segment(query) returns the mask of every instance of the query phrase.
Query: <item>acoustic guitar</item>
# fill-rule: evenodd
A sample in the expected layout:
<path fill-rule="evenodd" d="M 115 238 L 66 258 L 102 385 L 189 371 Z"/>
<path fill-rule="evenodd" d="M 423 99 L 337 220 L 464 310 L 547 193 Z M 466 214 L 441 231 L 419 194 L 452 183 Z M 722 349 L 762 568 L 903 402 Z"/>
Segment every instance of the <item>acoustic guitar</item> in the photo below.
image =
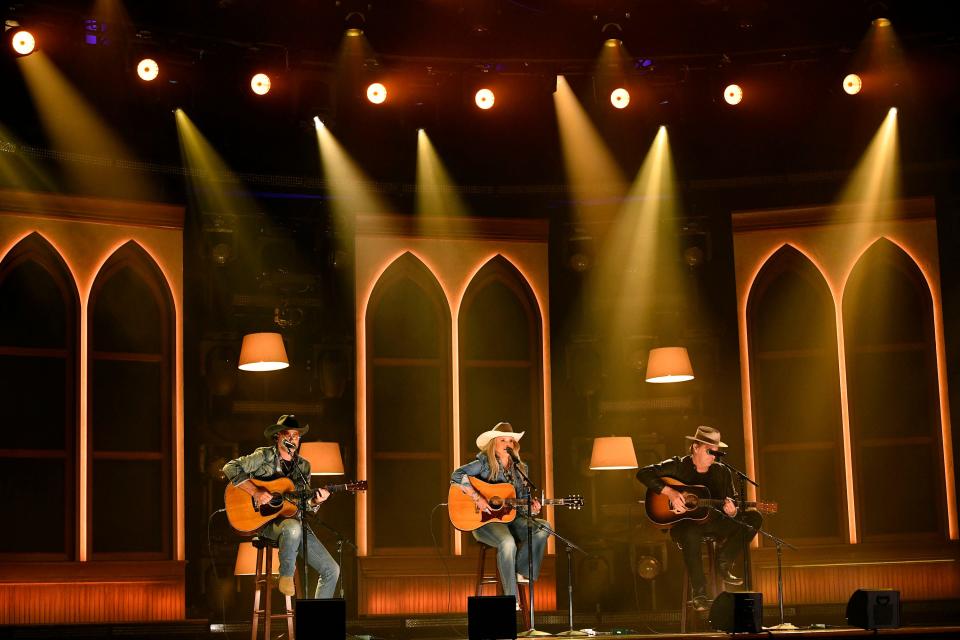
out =
<path fill-rule="evenodd" d="M 297 491 L 291 478 L 282 477 L 271 481 L 249 480 L 255 485 L 272 493 L 273 497 L 269 503 L 262 505 L 255 504 L 254 497 L 231 483 L 226 486 L 224 498 L 228 521 L 237 532 L 246 535 L 253 535 L 274 519 L 280 519 L 295 516 L 300 500 L 311 498 L 316 493 L 317 488 Z M 322 487 L 330 493 L 367 491 L 367 480 L 342 484 L 333 484 Z"/>
<path fill-rule="evenodd" d="M 700 485 L 686 485 L 671 476 L 664 476 L 660 479 L 683 495 L 687 511 L 678 514 L 673 512 L 668 498 L 651 488 L 647 489 L 644 503 L 646 514 L 653 523 L 667 529 L 682 520 L 705 521 L 712 515 L 716 515 L 715 509 L 722 509 L 725 500 L 712 498 L 707 487 Z M 756 501 L 749 501 L 744 503 L 748 507 L 753 507 L 762 513 L 768 514 L 777 512 L 778 506 L 776 502 Z"/>
<path fill-rule="evenodd" d="M 487 501 L 491 509 L 490 513 L 481 511 L 473 501 L 472 497 L 463 493 L 458 485 L 451 484 L 448 495 L 448 508 L 450 520 L 454 527 L 461 531 L 472 531 L 490 522 L 510 523 L 517 517 L 517 508 L 526 506 L 526 498 L 517 498 L 514 485 L 507 483 L 488 483 L 473 477 L 469 477 L 470 483 Z M 583 498 L 578 495 L 572 495 L 565 498 L 542 500 L 542 506 L 563 506 L 579 510 L 583 505 Z"/>

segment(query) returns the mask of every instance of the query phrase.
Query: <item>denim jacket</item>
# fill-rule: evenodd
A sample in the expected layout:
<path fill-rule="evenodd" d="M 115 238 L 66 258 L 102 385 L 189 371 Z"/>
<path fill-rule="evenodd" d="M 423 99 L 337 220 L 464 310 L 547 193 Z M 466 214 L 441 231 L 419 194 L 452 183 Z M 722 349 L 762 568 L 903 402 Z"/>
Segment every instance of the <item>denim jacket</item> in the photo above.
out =
<path fill-rule="evenodd" d="M 238 485 L 249 479 L 264 480 L 272 480 L 283 476 L 280 457 L 275 447 L 260 447 L 250 454 L 230 461 L 222 469 L 224 475 L 234 485 Z M 295 471 L 289 475 L 298 491 L 309 487 L 311 467 L 309 461 L 302 457 L 298 457 L 297 466 L 300 472 Z M 306 478 L 306 487 L 302 480 Z"/>
<path fill-rule="evenodd" d="M 510 482 L 515 487 L 517 498 L 525 498 L 529 493 L 519 473 L 510 473 L 512 477 L 508 479 L 504 473 L 502 466 L 496 478 L 491 478 L 491 469 L 485 452 L 479 452 L 475 459 L 453 471 L 450 484 L 469 485 L 469 477 L 477 477 L 486 482 L 495 483 Z M 522 463 L 521 468 L 525 475 L 529 473 L 527 465 Z"/>

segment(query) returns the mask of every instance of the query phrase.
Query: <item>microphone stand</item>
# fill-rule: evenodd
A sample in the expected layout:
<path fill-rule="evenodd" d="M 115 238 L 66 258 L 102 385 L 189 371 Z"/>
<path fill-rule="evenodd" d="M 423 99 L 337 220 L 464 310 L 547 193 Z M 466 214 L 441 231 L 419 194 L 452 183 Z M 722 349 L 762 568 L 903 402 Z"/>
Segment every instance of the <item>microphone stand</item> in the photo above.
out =
<path fill-rule="evenodd" d="M 292 460 L 301 480 L 305 487 L 303 491 L 298 492 L 298 518 L 301 529 L 300 552 L 302 557 L 303 571 L 303 595 L 305 600 L 307 598 L 309 581 L 308 580 L 307 537 L 305 513 L 309 498 L 305 492 L 311 489 L 310 478 L 305 478 L 299 464 L 299 453 L 300 445 L 292 452 Z"/>
<path fill-rule="evenodd" d="M 342 567 L 343 545 L 346 544 L 352 548 L 357 552 L 358 548 L 349 538 L 345 536 L 337 529 L 320 520 L 315 521 L 337 537 L 337 561 L 341 569 L 338 581 L 340 586 L 339 591 L 340 598 L 344 598 L 344 584 Z"/>
<path fill-rule="evenodd" d="M 759 486 L 755 481 L 750 478 L 743 472 L 726 462 L 718 459 L 717 463 L 726 468 L 733 474 L 737 476 L 739 481 L 738 502 L 738 513 L 742 513 L 745 508 L 746 499 L 746 483 L 748 482 L 755 487 Z M 749 550 L 751 538 L 745 538 L 743 545 L 744 583 L 744 589 L 748 591 L 752 589 L 752 568 Z M 751 529 L 754 529 L 743 522 L 733 518 L 733 520 Z"/>
<path fill-rule="evenodd" d="M 526 515 L 527 522 L 548 533 L 564 543 L 567 562 L 568 584 L 568 612 L 569 630 L 555 634 L 556 636 L 565 637 L 587 636 L 587 633 L 574 629 L 573 615 L 573 585 L 572 552 L 575 550 L 587 555 L 586 551 L 568 539 L 562 536 L 549 526 L 547 526 L 528 515 Z"/>
<path fill-rule="evenodd" d="M 527 542 L 529 589 L 529 604 L 530 628 L 526 631 L 517 634 L 517 637 L 529 637 L 548 636 L 551 634 L 535 629 L 535 580 L 533 576 L 533 550 L 532 541 L 533 537 L 532 496 L 537 489 L 530 479 L 528 475 L 524 473 L 514 453 L 510 450 L 509 454 L 513 462 L 513 467 L 521 477 L 527 489 Z"/>
<path fill-rule="evenodd" d="M 792 550 L 797 550 L 797 548 L 784 540 L 768 532 L 762 528 L 755 528 L 743 521 L 728 515 L 720 508 L 710 507 L 724 518 L 730 520 L 751 531 L 759 534 L 769 539 L 776 545 L 777 557 L 777 568 L 778 602 L 780 624 L 767 628 L 769 630 L 797 630 L 797 627 L 791 623 L 784 622 L 784 595 L 782 571 L 782 549 L 784 546 Z M 746 587 L 746 579 L 745 586 L 746 590 L 750 590 L 750 587 Z"/>

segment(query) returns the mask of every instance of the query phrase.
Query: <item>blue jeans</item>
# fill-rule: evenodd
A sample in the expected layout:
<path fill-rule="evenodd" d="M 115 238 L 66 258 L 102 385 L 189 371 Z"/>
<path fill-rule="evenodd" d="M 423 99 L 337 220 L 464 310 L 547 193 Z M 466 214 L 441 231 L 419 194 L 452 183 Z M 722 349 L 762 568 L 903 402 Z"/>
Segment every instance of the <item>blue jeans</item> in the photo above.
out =
<path fill-rule="evenodd" d="M 506 524 L 496 522 L 488 523 L 472 532 L 475 539 L 496 549 L 498 567 L 504 594 L 517 596 L 516 574 L 518 573 L 534 581 L 538 576 L 549 533 L 533 525 L 533 576 L 528 576 L 529 558 L 529 545 L 527 545 L 527 522 L 519 515 L 513 522 Z M 549 524 L 544 520 L 536 519 L 536 521 L 549 528 Z"/>
<path fill-rule="evenodd" d="M 307 562 L 319 575 L 314 598 L 330 598 L 334 597 L 340 573 L 340 567 L 331 555 L 319 541 L 308 525 L 306 531 Z M 278 522 L 274 521 L 261 531 L 260 535 L 279 541 L 279 576 L 293 576 L 301 545 L 301 529 L 299 521 L 295 518 L 288 518 Z"/>

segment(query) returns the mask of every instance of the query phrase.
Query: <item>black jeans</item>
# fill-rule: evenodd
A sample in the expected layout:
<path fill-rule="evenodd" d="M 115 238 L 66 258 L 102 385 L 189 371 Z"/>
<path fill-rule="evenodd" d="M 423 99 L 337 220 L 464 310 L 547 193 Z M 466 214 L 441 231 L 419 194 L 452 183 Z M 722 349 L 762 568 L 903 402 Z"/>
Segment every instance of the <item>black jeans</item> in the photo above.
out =
<path fill-rule="evenodd" d="M 746 540 L 753 538 L 756 534 L 739 524 L 717 514 L 704 524 L 684 519 L 672 527 L 671 538 L 680 545 L 691 585 L 694 594 L 703 593 L 705 589 L 705 577 L 701 557 L 701 548 L 704 537 L 715 537 L 720 541 L 719 562 L 729 565 L 740 553 Z M 757 510 L 747 510 L 737 515 L 736 519 L 742 521 L 756 529 L 761 528 L 763 517 Z"/>

